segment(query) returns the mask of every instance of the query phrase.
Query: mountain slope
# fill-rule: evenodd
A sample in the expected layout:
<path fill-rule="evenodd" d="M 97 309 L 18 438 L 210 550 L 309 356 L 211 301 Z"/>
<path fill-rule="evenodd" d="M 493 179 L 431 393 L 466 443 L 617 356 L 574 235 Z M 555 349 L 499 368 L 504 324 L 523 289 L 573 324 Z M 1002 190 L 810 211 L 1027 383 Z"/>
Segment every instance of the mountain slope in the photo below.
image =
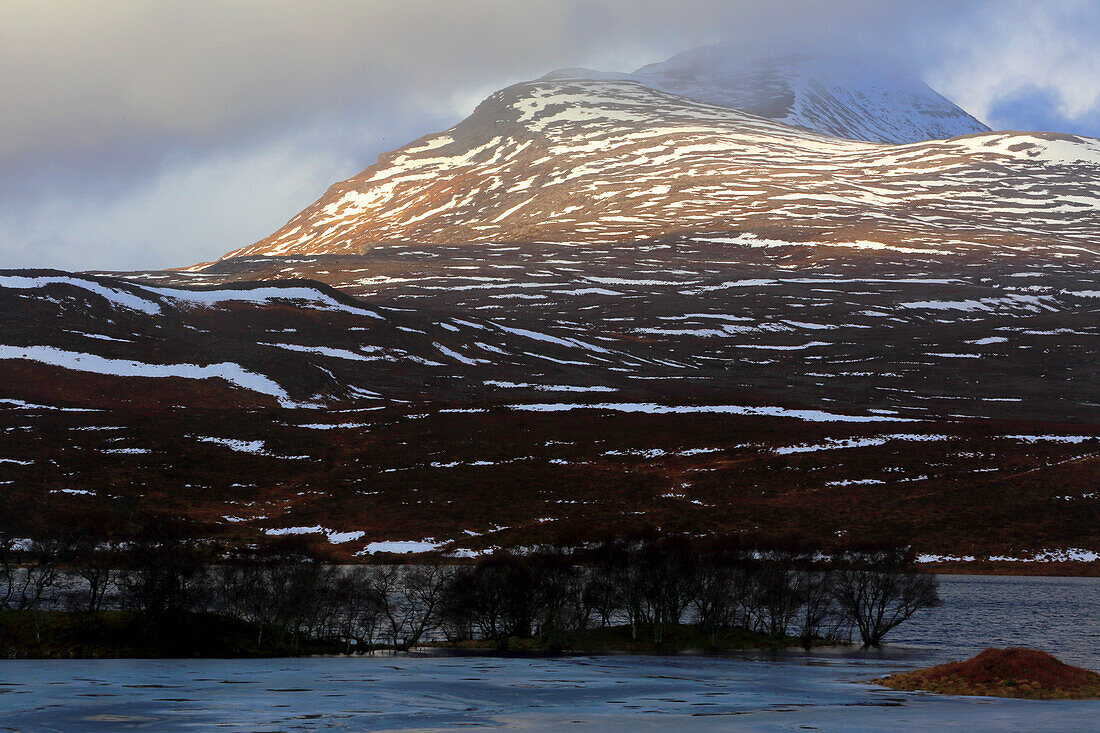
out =
<path fill-rule="evenodd" d="M 368 257 L 234 260 L 197 275 L 134 273 L 129 280 L 45 271 L 0 272 L 0 477 L 6 510 L 1 528 L 15 538 L 64 530 L 75 516 L 126 517 L 139 510 L 190 516 L 208 533 L 247 548 L 268 535 L 305 534 L 348 557 L 385 546 L 471 550 L 536 544 L 564 533 L 591 538 L 648 524 L 691 532 L 801 538 L 815 544 L 899 536 L 925 555 L 1095 558 L 1100 542 L 1095 479 L 1100 449 L 1098 275 L 1081 262 L 977 261 L 963 274 L 957 260 L 829 263 L 742 262 L 776 250 L 694 242 L 653 242 L 645 249 L 493 246 L 385 248 Z M 340 280 L 340 291 L 307 281 L 184 288 L 246 275 L 249 268 L 317 272 Z"/>
<path fill-rule="evenodd" d="M 894 536 L 927 555 L 1097 558 L 1100 509 L 1095 483 L 1100 445 L 1100 312 L 1099 141 L 1052 134 L 982 133 L 950 140 L 888 145 L 824 135 L 787 124 L 810 119 L 801 91 L 788 108 L 756 107 L 757 116 L 660 91 L 637 79 L 555 78 L 517 85 L 492 95 L 462 124 L 382 156 L 376 166 L 339 184 L 275 235 L 214 264 L 183 271 L 94 276 L 45 271 L 0 272 L 0 479 L 8 508 L 4 530 L 19 538 L 112 507 L 180 513 L 247 547 L 270 534 L 309 534 L 351 556 L 385 545 L 475 550 L 536 544 L 561 533 L 595 537 L 645 524 L 694 532 L 800 538 L 819 545 Z M 834 120 L 868 98 L 858 85 L 817 105 Z M 901 118 L 878 122 L 863 109 L 854 118 L 898 131 Z M 645 73 L 675 82 L 669 66 Z"/>
<path fill-rule="evenodd" d="M 631 74 L 609 74 L 583 69 L 568 69 L 548 74 L 547 79 L 581 78 L 633 80 L 657 90 L 745 112 L 825 134 L 868 142 L 905 143 L 948 138 L 980 132 L 989 132 L 989 128 L 914 77 L 892 67 L 888 60 L 873 58 L 850 59 L 833 56 L 806 54 L 746 59 L 735 47 L 720 44 L 683 52 L 664 62 L 649 65 Z"/>
<path fill-rule="evenodd" d="M 943 252 L 962 244 L 1014 249 L 1041 246 L 1094 247 L 1100 224 L 1100 141 L 1050 133 L 986 133 L 948 140 L 890 146 L 831 137 L 739 112 L 659 92 L 629 80 L 546 80 L 519 84 L 493 94 L 459 125 L 384 155 L 366 171 L 335 186 L 276 233 L 227 257 L 358 253 L 385 241 L 408 241 L 428 244 L 490 241 L 619 242 L 690 232 L 769 232 L 776 238 Z"/>

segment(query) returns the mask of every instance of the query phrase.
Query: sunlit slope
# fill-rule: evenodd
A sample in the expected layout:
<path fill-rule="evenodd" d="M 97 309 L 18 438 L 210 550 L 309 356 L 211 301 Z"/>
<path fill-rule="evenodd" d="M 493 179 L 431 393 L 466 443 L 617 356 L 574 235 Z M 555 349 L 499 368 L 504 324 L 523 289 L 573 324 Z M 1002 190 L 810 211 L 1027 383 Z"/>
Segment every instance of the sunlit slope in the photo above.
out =
<path fill-rule="evenodd" d="M 461 124 L 381 157 L 376 165 L 334 187 L 273 235 L 228 256 L 359 253 L 382 241 L 410 241 L 424 244 L 497 241 L 614 242 L 688 232 L 765 231 L 783 238 L 931 251 L 976 246 L 1016 249 L 1033 247 L 1094 248 L 1100 226 L 1100 141 L 1053 133 L 983 133 L 950 140 L 885 146 L 830 137 L 731 110 L 674 97 L 629 81 L 541 81 L 515 85 L 490 96 Z"/>

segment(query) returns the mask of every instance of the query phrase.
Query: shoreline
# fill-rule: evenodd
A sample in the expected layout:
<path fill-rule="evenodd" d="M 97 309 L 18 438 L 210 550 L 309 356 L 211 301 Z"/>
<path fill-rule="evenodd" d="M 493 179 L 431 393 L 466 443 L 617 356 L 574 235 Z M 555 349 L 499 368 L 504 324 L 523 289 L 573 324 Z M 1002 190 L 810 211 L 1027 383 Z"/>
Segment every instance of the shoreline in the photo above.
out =
<path fill-rule="evenodd" d="M 357 653 L 342 639 L 318 639 L 298 644 L 284 638 L 268 638 L 264 643 L 254 640 L 259 627 L 210 614 L 188 614 L 166 621 L 131 612 L 106 612 L 93 618 L 78 612 L 52 611 L 0 611 L 0 659 L 78 660 L 83 659 L 246 659 L 336 657 L 525 657 L 593 656 L 600 655 L 705 656 L 744 652 L 810 651 L 828 648 L 856 648 L 851 642 L 812 638 L 807 648 L 801 638 L 792 636 L 772 637 L 736 626 L 725 630 L 717 637 L 706 636 L 696 624 L 671 624 L 665 629 L 666 639 L 658 643 L 647 639 L 653 628 L 640 625 L 637 639 L 629 638 L 630 626 L 600 627 L 542 637 L 537 636 L 455 641 L 420 641 L 406 649 L 381 644 Z"/>
<path fill-rule="evenodd" d="M 327 656 L 363 657 L 368 656 L 578 656 L 603 654 L 702 655 L 747 651 L 762 652 L 793 649 L 809 651 L 829 647 L 853 647 L 849 639 L 805 638 L 787 633 L 777 636 L 735 625 L 711 630 L 694 623 L 616 625 L 557 630 L 520 636 L 474 637 L 452 640 L 431 637 L 412 640 L 410 646 L 394 645 L 390 639 L 354 639 L 330 636 L 307 639 L 264 631 L 264 626 L 210 613 L 186 613 L 167 617 L 131 611 L 110 611 L 91 616 L 81 612 L 55 611 L 4 611 L 0 613 L 0 659 L 116 659 L 203 658 L 235 659 Z"/>
<path fill-rule="evenodd" d="M 1009 576 L 1044 577 L 1071 577 L 1094 578 L 1100 577 L 1100 561 L 1082 562 L 985 561 L 960 561 L 956 562 L 938 562 L 920 563 L 919 568 L 940 575 Z"/>

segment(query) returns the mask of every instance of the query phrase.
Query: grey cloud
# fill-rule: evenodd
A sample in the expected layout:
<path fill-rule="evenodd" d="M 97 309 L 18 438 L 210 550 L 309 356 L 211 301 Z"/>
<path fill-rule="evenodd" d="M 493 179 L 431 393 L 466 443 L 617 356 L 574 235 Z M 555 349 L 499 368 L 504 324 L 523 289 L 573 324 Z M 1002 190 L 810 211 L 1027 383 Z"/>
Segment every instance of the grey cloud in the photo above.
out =
<path fill-rule="evenodd" d="M 526 2 L 487 0 L 456 2 L 210 2 L 60 2 L 8 3 L 0 12 L 0 93 L 9 106 L 0 120 L 0 160 L 9 161 L 67 153 L 78 157 L 126 146 L 137 150 L 166 139 L 178 145 L 212 145 L 324 112 L 372 112 L 410 95 L 444 95 L 458 88 L 499 85 L 548 71 L 556 66 L 588 62 L 631 46 L 654 61 L 684 47 L 732 36 L 769 43 L 787 40 L 801 31 L 887 25 L 886 6 L 898 13 L 899 3 L 865 2 L 748 3 L 744 2 Z"/>

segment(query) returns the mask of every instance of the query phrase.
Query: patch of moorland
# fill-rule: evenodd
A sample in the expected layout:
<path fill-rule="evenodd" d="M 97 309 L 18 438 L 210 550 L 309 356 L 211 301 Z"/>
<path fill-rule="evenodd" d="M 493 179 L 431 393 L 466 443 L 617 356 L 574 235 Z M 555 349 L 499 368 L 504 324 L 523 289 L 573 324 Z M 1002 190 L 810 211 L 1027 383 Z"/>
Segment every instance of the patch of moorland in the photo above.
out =
<path fill-rule="evenodd" d="M 1059 426 L 1026 420 L 934 422 L 905 429 L 927 437 L 916 451 L 912 440 L 881 440 L 901 429 L 873 423 L 824 423 L 739 415 L 513 411 L 456 412 L 419 404 L 355 414 L 353 423 L 310 411 L 237 411 L 223 410 L 83 412 L 0 410 L 1 480 L 11 481 L 0 498 L 0 530 L 18 538 L 61 536 L 78 523 L 88 523 L 100 543 L 124 533 L 133 514 L 164 512 L 188 517 L 200 535 L 245 550 L 279 530 L 317 528 L 313 543 L 347 563 L 361 562 L 374 542 L 434 538 L 443 548 L 486 553 L 495 547 L 531 547 L 570 534 L 589 540 L 630 533 L 644 524 L 699 535 L 735 535 L 773 542 L 795 536 L 824 551 L 886 538 L 902 538 L 921 554 L 978 557 L 977 563 L 960 564 L 965 572 L 1023 572 L 1029 562 L 990 564 L 980 559 L 1071 548 L 1100 552 L 1100 501 L 1093 496 L 1100 457 L 1092 443 L 1010 441 L 1005 435 L 1093 434 L 1093 426 Z M 1058 573 L 1100 574 L 1100 563 L 1065 563 Z M 231 448 L 262 444 L 253 454 Z M 864 447 L 834 449 L 853 441 Z"/>
<path fill-rule="evenodd" d="M 986 696 L 1039 699 L 1089 699 L 1100 698 L 1100 674 L 1064 663 L 1044 651 L 1012 647 L 1003 649 L 989 648 L 969 660 L 949 663 L 877 679 L 872 681 L 897 690 L 922 691 L 953 695 Z"/>

